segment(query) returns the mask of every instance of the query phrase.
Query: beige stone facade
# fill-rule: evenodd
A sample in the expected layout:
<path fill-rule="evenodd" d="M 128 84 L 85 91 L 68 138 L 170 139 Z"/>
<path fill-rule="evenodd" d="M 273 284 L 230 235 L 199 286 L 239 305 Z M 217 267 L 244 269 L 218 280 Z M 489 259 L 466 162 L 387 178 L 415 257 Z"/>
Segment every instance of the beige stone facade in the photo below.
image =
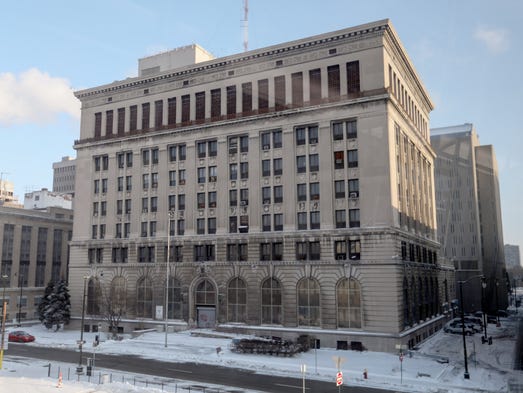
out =
<path fill-rule="evenodd" d="M 368 349 L 393 350 L 398 343 L 413 346 L 443 325 L 444 280 L 454 272 L 441 262 L 436 234 L 433 170 L 434 153 L 430 145 L 429 116 L 433 105 L 390 22 L 386 20 L 216 59 L 77 92 L 82 104 L 81 135 L 75 145 L 77 156 L 76 206 L 70 272 L 73 314 L 80 315 L 84 279 L 88 283 L 87 324 L 98 322 L 100 294 L 111 289 L 126 306 L 124 329 L 135 327 L 163 325 L 168 253 L 170 261 L 168 325 L 178 329 L 190 324 L 293 338 L 305 333 L 321 340 L 321 345 L 344 347 L 358 342 Z"/>
<path fill-rule="evenodd" d="M 37 307 L 47 285 L 51 281 L 67 280 L 69 251 L 68 242 L 72 238 L 73 215 L 72 210 L 52 207 L 44 210 L 31 210 L 19 208 L 0 207 L 0 244 L 1 266 L 0 275 L 1 297 L 4 293 L 7 304 L 6 322 L 10 323 L 19 321 L 19 313 L 21 322 L 38 320 Z"/>

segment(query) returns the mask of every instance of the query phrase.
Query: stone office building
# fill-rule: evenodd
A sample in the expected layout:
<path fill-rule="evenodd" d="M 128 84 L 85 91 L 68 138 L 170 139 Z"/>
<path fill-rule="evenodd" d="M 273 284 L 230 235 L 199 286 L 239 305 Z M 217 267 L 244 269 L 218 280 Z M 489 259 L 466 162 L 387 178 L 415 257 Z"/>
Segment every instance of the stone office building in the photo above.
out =
<path fill-rule="evenodd" d="M 81 137 L 76 142 L 76 206 L 71 255 L 70 281 L 74 315 L 81 316 L 82 288 L 86 287 L 86 325 L 97 325 L 107 294 L 125 310 L 123 328 L 165 325 L 170 329 L 198 326 L 291 338 L 304 334 L 313 336 L 325 346 L 355 346 L 392 351 L 398 343 L 413 346 L 441 327 L 445 319 L 442 306 L 449 297 L 441 283 L 453 272 L 438 257 L 433 171 L 434 153 L 430 145 L 429 114 L 433 105 L 389 20 L 385 20 L 217 59 L 196 45 L 139 60 L 139 76 L 76 92 L 82 104 Z"/>

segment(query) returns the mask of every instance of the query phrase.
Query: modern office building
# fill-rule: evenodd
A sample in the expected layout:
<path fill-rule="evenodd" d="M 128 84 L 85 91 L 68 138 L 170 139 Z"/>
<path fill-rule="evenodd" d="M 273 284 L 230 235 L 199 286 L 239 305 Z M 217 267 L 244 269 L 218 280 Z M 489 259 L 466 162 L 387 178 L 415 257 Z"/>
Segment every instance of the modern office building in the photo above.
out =
<path fill-rule="evenodd" d="M 521 267 L 521 263 L 519 246 L 515 245 L 505 244 L 504 246 L 505 260 L 507 269 Z"/>
<path fill-rule="evenodd" d="M 53 192 L 64 194 L 69 194 L 74 196 L 75 181 L 76 165 L 76 160 L 73 158 L 68 156 L 64 156 L 60 162 L 53 163 Z"/>
<path fill-rule="evenodd" d="M 172 329 L 196 326 L 290 338 L 305 334 L 313 336 L 325 346 L 354 347 L 394 351 L 396 344 L 414 345 L 438 330 L 445 323 L 444 306 L 453 295 L 454 270 L 438 254 L 433 172 L 434 153 L 430 145 L 429 115 L 434 106 L 389 20 L 372 23 L 216 59 L 195 45 L 139 60 L 139 76 L 76 92 L 82 106 L 80 139 L 76 141 L 76 204 L 70 270 L 73 315 L 81 316 L 84 283 L 88 297 L 85 307 L 87 329 L 101 321 L 107 295 L 125 309 L 123 328 L 165 325 Z"/>
<path fill-rule="evenodd" d="M 463 304 L 466 311 L 482 310 L 482 299 L 486 301 L 485 306 L 490 311 L 507 306 L 506 268 L 504 259 L 498 172 L 494 151 L 492 145 L 480 145 L 479 138 L 472 123 L 455 126 L 431 129 L 431 143 L 437 155 L 435 168 L 437 215 L 438 219 L 438 238 L 441 244 L 444 256 L 453 262 L 456 270 L 456 281 L 464 281 L 464 295 Z M 481 277 L 485 277 L 485 289 Z"/>
<path fill-rule="evenodd" d="M 56 282 L 62 279 L 67 280 L 67 273 L 69 250 L 68 241 L 72 238 L 73 215 L 71 210 L 58 208 L 49 208 L 45 210 L 29 210 L 20 208 L 0 207 L 0 253 L 1 257 L 0 276 L 0 284 L 7 303 L 7 309 L 6 322 L 22 322 L 37 319 L 37 307 L 47 285 L 51 280 Z"/>

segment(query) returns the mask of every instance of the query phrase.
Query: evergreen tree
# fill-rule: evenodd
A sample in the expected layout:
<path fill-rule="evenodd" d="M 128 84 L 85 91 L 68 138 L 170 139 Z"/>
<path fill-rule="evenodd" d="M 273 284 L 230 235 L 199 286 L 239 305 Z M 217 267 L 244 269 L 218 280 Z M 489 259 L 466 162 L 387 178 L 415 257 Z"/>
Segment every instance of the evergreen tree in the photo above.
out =
<path fill-rule="evenodd" d="M 56 326 L 56 330 L 58 330 L 61 324 L 67 324 L 70 319 L 70 296 L 65 281 L 62 280 L 56 284 L 53 291 L 47 297 L 47 304 L 43 313 L 43 323 L 49 330 L 52 326 Z"/>
<path fill-rule="evenodd" d="M 49 303 L 49 299 L 50 295 L 54 292 L 54 282 L 50 280 L 45 289 L 44 294 L 38 306 L 38 311 L 37 309 L 39 319 L 43 324 L 47 326 L 46 322 L 45 321 L 45 311 Z"/>

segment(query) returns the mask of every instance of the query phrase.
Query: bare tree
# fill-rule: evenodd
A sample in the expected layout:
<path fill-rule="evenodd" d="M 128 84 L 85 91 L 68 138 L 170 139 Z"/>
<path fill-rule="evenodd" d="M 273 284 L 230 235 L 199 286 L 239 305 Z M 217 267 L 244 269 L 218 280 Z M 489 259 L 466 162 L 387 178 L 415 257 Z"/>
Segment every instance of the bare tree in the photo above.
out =
<path fill-rule="evenodd" d="M 100 291 L 102 303 L 101 314 L 104 319 L 108 324 L 109 332 L 111 332 L 111 339 L 119 339 L 118 332 L 122 317 L 126 312 L 126 296 L 125 279 L 119 275 L 113 279 L 109 286 Z"/>

